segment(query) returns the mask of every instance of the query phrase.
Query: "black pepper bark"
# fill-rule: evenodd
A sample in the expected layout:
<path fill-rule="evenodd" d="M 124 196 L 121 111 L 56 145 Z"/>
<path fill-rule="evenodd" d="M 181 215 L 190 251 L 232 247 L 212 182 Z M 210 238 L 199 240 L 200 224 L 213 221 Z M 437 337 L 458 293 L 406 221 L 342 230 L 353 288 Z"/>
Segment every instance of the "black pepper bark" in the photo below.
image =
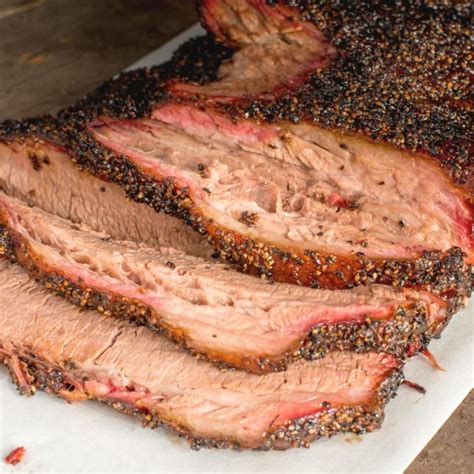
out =
<path fill-rule="evenodd" d="M 265 98 L 238 101 L 224 107 L 233 115 L 270 122 L 289 121 L 295 123 L 309 121 L 323 127 L 362 136 L 370 140 L 389 143 L 399 148 L 435 157 L 448 171 L 455 182 L 469 185 L 472 200 L 474 161 L 474 133 L 472 109 L 472 65 L 473 5 L 471 1 L 419 0 L 396 0 L 392 1 L 372 0 L 265 0 L 276 11 L 283 9 L 283 13 L 314 24 L 337 49 L 338 53 L 328 66 L 316 69 L 300 87 L 277 96 L 265 93 Z"/>
<path fill-rule="evenodd" d="M 54 366 L 30 351 L 26 350 L 14 355 L 20 362 L 24 378 L 28 381 L 27 387 L 18 380 L 12 366 L 12 357 L 0 352 L 0 361 L 9 367 L 12 380 L 22 394 L 33 395 L 38 389 L 68 400 L 93 399 L 107 404 L 118 411 L 141 419 L 143 426 L 151 428 L 162 426 L 169 429 L 188 441 L 192 449 L 211 448 L 243 449 L 235 439 L 220 439 L 196 437 L 190 428 L 179 424 L 170 419 L 165 420 L 157 413 L 145 408 L 97 397 L 87 393 L 79 380 L 85 381 L 86 374 L 76 373 L 74 361 L 65 361 L 64 367 Z M 327 402 L 320 413 L 291 420 L 265 433 L 259 445 L 252 448 L 261 450 L 282 449 L 301 447 L 309 447 L 309 443 L 319 438 L 327 438 L 339 433 L 349 433 L 363 434 L 380 428 L 384 418 L 384 407 L 389 400 L 394 397 L 404 378 L 401 368 L 392 371 L 375 392 L 371 406 L 346 406 L 334 408 Z"/>

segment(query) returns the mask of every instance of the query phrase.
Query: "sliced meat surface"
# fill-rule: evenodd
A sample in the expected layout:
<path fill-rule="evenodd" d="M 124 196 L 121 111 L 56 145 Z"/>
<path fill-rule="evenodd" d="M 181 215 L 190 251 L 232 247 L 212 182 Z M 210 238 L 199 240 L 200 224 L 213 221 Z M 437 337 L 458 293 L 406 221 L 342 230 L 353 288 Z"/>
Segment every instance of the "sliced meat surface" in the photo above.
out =
<path fill-rule="evenodd" d="M 34 139 L 36 155 L 45 156 L 60 143 L 63 151 L 57 158 L 68 157 L 82 169 L 106 181 L 119 184 L 131 200 L 146 204 L 156 211 L 178 217 L 207 239 L 223 258 L 235 263 L 244 271 L 281 282 L 326 289 L 346 289 L 362 284 L 377 283 L 428 290 L 455 301 L 453 307 L 461 305 L 470 293 L 470 275 L 460 245 L 464 249 L 467 207 L 456 190 L 444 184 L 448 181 L 431 162 L 422 167 L 419 160 L 409 160 L 396 153 L 391 162 L 393 173 L 356 153 L 357 145 L 349 142 L 345 150 L 322 132 L 318 144 L 311 144 L 288 132 L 281 136 L 273 126 L 256 127 L 251 124 L 235 124 L 213 110 L 202 110 L 189 103 L 170 101 L 155 106 L 150 118 L 134 119 L 98 117 L 85 122 L 74 122 L 74 115 L 66 121 L 60 120 L 51 137 L 38 139 L 35 134 L 9 135 L 3 140 L 4 187 L 8 191 L 8 183 L 19 182 L 18 172 L 11 172 L 8 163 L 16 160 L 31 164 L 25 179 L 34 171 L 26 144 Z M 179 232 L 175 246 L 172 234 L 158 224 L 148 234 L 146 226 L 154 217 L 139 210 L 130 214 L 126 200 L 109 200 L 103 192 L 104 204 L 92 228 L 132 241 L 144 235 L 147 242 L 174 246 L 194 255 L 205 255 L 200 243 L 196 247 L 192 234 Z M 116 226 L 128 231 L 130 219 L 140 224 L 138 232 L 117 234 Z M 9 186 L 20 191 L 19 196 L 26 200 L 24 185 Z M 348 170 L 346 180 L 340 178 L 341 167 Z M 108 216 L 112 230 L 103 228 Z M 59 215 L 74 218 L 67 209 Z M 94 210 L 101 206 L 100 199 L 94 202 Z M 113 221 L 109 210 L 117 208 Z M 43 166 L 40 172 L 49 172 L 49 167 Z M 405 191 L 401 181 L 408 183 Z M 55 212 L 54 205 L 46 210 Z M 416 193 L 422 188 L 423 196 Z"/>
<path fill-rule="evenodd" d="M 107 236 L 52 215 L 0 193 L 0 252 L 26 267 L 47 288 L 84 308 L 93 308 L 105 313 L 133 320 L 155 329 L 161 329 L 174 339 L 193 351 L 205 355 L 208 359 L 257 373 L 284 369 L 289 361 L 305 358 L 310 360 L 324 356 L 330 350 L 384 351 L 403 357 L 424 348 L 432 336 L 438 336 L 448 319 L 446 303 L 430 294 L 382 286 L 360 287 L 350 290 L 319 290 L 269 282 L 236 272 L 228 266 L 186 255 L 170 248 L 158 249 L 123 241 L 113 241 Z"/>
<path fill-rule="evenodd" d="M 153 183 L 161 183 L 161 188 L 141 199 L 139 193 L 129 193 L 132 198 L 144 201 L 158 210 L 178 214 L 185 210 L 184 216 L 199 232 L 208 234 L 212 243 L 224 257 L 239 264 L 245 270 L 281 281 L 325 288 L 345 288 L 364 283 L 385 283 L 401 286 L 423 287 L 441 293 L 456 293 L 460 287 L 468 287 L 468 273 L 461 248 L 470 253 L 467 262 L 473 258 L 469 225 L 471 215 L 467 203 L 433 162 L 416 160 L 395 151 L 386 152 L 380 145 L 372 145 L 369 154 L 358 148 L 357 141 L 346 141 L 342 149 L 338 140 L 322 130 L 317 142 L 310 142 L 289 131 L 245 122 L 236 124 L 217 112 L 181 102 L 167 102 L 154 107 L 151 120 L 96 119 L 89 127 L 94 142 L 104 145 L 94 156 L 94 161 L 83 154 L 83 165 L 94 174 L 102 174 L 123 183 L 132 181 L 146 189 Z M 122 173 L 112 176 L 96 159 L 105 150 L 115 152 Z M 376 159 L 383 152 L 385 160 Z"/>
<path fill-rule="evenodd" d="M 42 289 L 19 267 L 0 261 L 0 307 L 9 309 L 0 315 L 0 359 L 9 366 L 13 378 L 23 393 L 41 389 L 71 401 L 89 398 L 107 403 L 120 411 L 142 417 L 145 423 L 153 427 L 163 423 L 192 441 L 195 447 L 286 448 L 306 445 L 315 438 L 345 431 L 361 433 L 378 428 L 383 418 L 383 405 L 393 394 L 402 379 L 399 361 L 393 356 L 375 353 L 334 352 L 317 361 L 295 363 L 285 372 L 259 376 L 237 371 L 224 371 L 182 352 L 165 339 L 144 328 L 136 328 L 95 312 L 81 311 Z"/>
<path fill-rule="evenodd" d="M 237 116 L 232 117 L 217 103 L 188 102 L 169 98 L 157 71 L 145 70 L 123 75 L 107 84 L 72 108 L 61 112 L 53 127 L 44 127 L 37 121 L 33 128 L 26 124 L 8 124 L 0 128 L 4 142 L 38 136 L 60 145 L 80 168 L 106 181 L 119 184 L 131 200 L 147 204 L 158 211 L 179 217 L 208 239 L 223 258 L 238 264 L 243 271 L 282 282 L 327 289 L 351 288 L 355 285 L 377 283 L 425 289 L 449 298 L 456 298 L 458 307 L 470 293 L 470 275 L 466 264 L 473 261 L 471 225 L 472 213 L 463 191 L 448 179 L 434 161 L 386 146 L 333 133 L 306 123 L 292 127 L 288 123 L 264 124 Z M 162 78 L 167 80 L 173 75 L 166 73 Z"/>
<path fill-rule="evenodd" d="M 361 148 L 356 140 L 349 140 L 342 149 L 341 142 L 330 133 L 320 130 L 318 140 L 305 139 L 304 129 L 299 129 L 299 135 L 277 127 L 260 127 L 244 122 L 236 125 L 220 114 L 188 105 L 170 103 L 156 108 L 152 114 L 155 121 L 126 123 L 121 127 L 121 121 L 94 128 L 97 138 L 105 144 L 117 144 L 116 152 L 121 144 L 143 155 L 153 167 L 153 160 L 165 167 L 168 174 L 182 173 L 189 181 L 185 183 L 212 208 L 214 221 L 222 215 L 235 221 L 245 212 L 255 216 L 250 232 L 259 232 L 263 240 L 274 241 L 283 246 L 301 245 L 308 250 L 325 250 L 340 254 L 363 252 L 367 257 L 404 258 L 419 256 L 423 250 L 447 250 L 456 245 L 470 251 L 470 261 L 474 257 L 470 227 L 470 208 L 435 165 L 376 145 Z M 175 153 L 167 151 L 179 135 L 184 143 Z M 195 163 L 208 147 L 212 148 L 199 164 L 206 169 L 200 173 Z M 237 228 L 226 219 L 220 223 L 231 228 Z M 145 167 L 134 154 L 137 165 Z M 203 194 L 204 187 L 211 191 Z"/>
<path fill-rule="evenodd" d="M 159 214 L 127 199 L 122 190 L 118 185 L 96 179 L 76 166 L 63 148 L 48 142 L 30 137 L 21 140 L 17 139 L 0 141 L 0 188 L 9 194 L 37 207 L 78 224 L 84 224 L 99 232 L 103 232 L 115 239 L 141 242 L 153 246 L 171 246 L 188 254 L 206 257 L 212 256 L 213 250 L 207 241 L 179 219 L 163 214 Z"/>

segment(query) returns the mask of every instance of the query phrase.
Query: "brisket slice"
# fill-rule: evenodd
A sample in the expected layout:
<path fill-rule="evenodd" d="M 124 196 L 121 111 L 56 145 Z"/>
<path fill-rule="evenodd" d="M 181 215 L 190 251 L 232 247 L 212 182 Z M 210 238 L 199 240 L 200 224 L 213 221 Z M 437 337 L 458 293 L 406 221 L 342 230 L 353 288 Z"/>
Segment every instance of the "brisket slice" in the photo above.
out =
<path fill-rule="evenodd" d="M 178 350 L 173 344 L 144 328 L 136 328 L 91 311 L 81 311 L 42 289 L 19 267 L 0 261 L 0 307 L 9 309 L 0 316 L 0 359 L 9 366 L 11 375 L 22 393 L 33 393 L 37 389 L 53 393 L 69 401 L 95 399 L 106 403 L 122 412 L 141 417 L 146 425 L 153 427 L 163 423 L 191 441 L 194 447 L 223 447 L 279 449 L 306 445 L 315 438 L 341 432 L 363 433 L 378 428 L 383 418 L 383 406 L 394 393 L 402 378 L 399 361 L 391 355 L 375 353 L 334 352 L 315 362 L 296 362 L 285 372 L 259 376 L 242 372 L 224 371 Z"/>
<path fill-rule="evenodd" d="M 185 255 L 170 248 L 154 249 L 127 242 L 112 241 L 109 237 L 52 215 L 0 193 L 0 252 L 22 265 L 47 288 L 84 308 L 93 308 L 105 313 L 133 320 L 156 330 L 160 329 L 192 351 L 205 355 L 208 359 L 259 373 L 286 369 L 288 362 L 303 358 L 311 360 L 322 357 L 330 350 L 383 351 L 402 357 L 423 348 L 432 336 L 438 336 L 448 319 L 446 303 L 430 294 L 382 286 L 361 287 L 350 290 L 319 290 L 282 284 L 275 284 L 234 272 L 228 266 Z"/>
<path fill-rule="evenodd" d="M 158 214 L 151 209 L 128 200 L 120 187 L 116 184 L 99 180 L 87 173 L 78 169 L 62 147 L 36 139 L 32 136 L 21 140 L 17 139 L 0 142 L 0 188 L 10 195 L 77 224 L 85 224 L 96 231 L 105 233 L 115 239 L 146 243 L 151 246 L 173 247 L 191 255 L 210 257 L 214 251 L 205 239 L 180 220 L 162 213 Z"/>
<path fill-rule="evenodd" d="M 428 3 L 417 1 L 401 4 L 364 1 L 339 3 L 328 0 L 316 2 L 305 0 L 262 1 L 258 0 L 203 0 L 200 7 L 202 22 L 220 41 L 241 49 L 231 59 L 227 59 L 215 83 L 201 88 L 187 83 L 180 89 L 234 105 L 230 106 L 234 115 L 273 122 L 309 123 L 345 133 L 356 134 L 369 140 L 387 142 L 399 148 L 428 155 L 437 159 L 457 183 L 465 185 L 472 201 L 474 184 L 473 137 L 470 116 L 471 105 L 469 63 L 471 59 L 472 5 L 469 1 Z M 292 55 L 291 51 L 276 47 L 283 39 L 289 43 L 298 42 L 306 52 L 322 44 L 336 51 L 325 64 L 313 66 L 310 60 L 307 65 L 312 71 L 293 87 L 261 88 L 255 75 L 265 77 L 267 69 L 271 70 L 272 59 L 282 67 L 288 60 L 288 67 L 277 75 L 293 84 L 292 77 L 305 66 L 292 67 L 291 58 L 284 59 L 280 55 Z M 266 57 L 260 61 L 261 69 L 245 68 L 247 56 L 255 56 L 255 51 L 272 51 L 272 44 L 277 58 Z M 252 93 L 249 84 L 257 84 Z"/>
<path fill-rule="evenodd" d="M 89 118 L 87 124 L 73 114 L 52 129 L 43 130 L 37 123 L 33 130 L 12 131 L 4 128 L 4 156 L 19 154 L 11 149 L 20 143 L 20 148 L 36 137 L 36 153 L 47 157 L 51 141 L 60 142 L 71 158 L 83 169 L 101 178 L 121 185 L 130 198 L 183 220 L 208 239 L 224 258 L 236 263 L 245 271 L 278 281 L 328 289 L 341 289 L 363 284 L 378 283 L 426 289 L 448 298 L 456 298 L 459 306 L 470 292 L 469 271 L 460 248 L 466 240 L 465 217 L 467 211 L 462 200 L 433 163 L 414 160 L 395 154 L 391 161 L 396 168 L 392 173 L 378 160 L 367 160 L 365 155 L 347 152 L 322 133 L 319 145 L 308 143 L 289 133 L 282 137 L 271 127 L 265 128 L 236 125 L 212 111 L 200 110 L 187 103 L 165 102 L 156 106 L 151 119 Z M 347 176 L 340 176 L 342 166 Z"/>
<path fill-rule="evenodd" d="M 385 153 L 385 161 L 376 158 L 385 151 L 375 144 L 370 150 L 359 149 L 357 141 L 346 140 L 347 149 L 341 149 L 338 140 L 322 131 L 317 143 L 304 140 L 289 131 L 242 122 L 235 124 L 223 115 L 182 102 L 165 102 L 154 107 L 151 119 L 131 120 L 101 117 L 89 123 L 87 133 L 71 133 L 73 153 L 84 168 L 97 176 L 119 182 L 133 199 L 170 214 L 182 217 L 199 232 L 207 235 L 221 256 L 237 264 L 245 271 L 279 281 L 330 289 L 348 288 L 361 284 L 379 283 L 427 289 L 449 297 L 469 295 L 469 276 L 462 249 L 469 252 L 468 262 L 473 258 L 469 223 L 471 215 L 463 196 L 451 185 L 435 164 L 424 160 L 413 160 L 399 152 Z"/>

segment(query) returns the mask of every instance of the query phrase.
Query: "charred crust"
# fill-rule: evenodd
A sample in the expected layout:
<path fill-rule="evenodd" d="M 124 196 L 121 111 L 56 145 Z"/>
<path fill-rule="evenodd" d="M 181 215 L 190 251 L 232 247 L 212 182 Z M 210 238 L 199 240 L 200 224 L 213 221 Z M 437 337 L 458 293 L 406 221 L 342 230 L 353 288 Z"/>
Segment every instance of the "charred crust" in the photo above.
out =
<path fill-rule="evenodd" d="M 428 325 L 425 305 L 421 303 L 407 307 L 399 306 L 389 320 L 375 321 L 367 317 L 365 322 L 360 324 L 332 324 L 316 326 L 302 344 L 298 356 L 311 360 L 317 358 L 324 357 L 326 353 L 332 350 L 352 350 L 356 352 L 369 352 L 373 351 L 390 353 L 401 359 L 406 357 L 410 347 L 410 356 L 426 347 L 433 335 L 438 333 L 438 328 L 433 328 Z"/>
<path fill-rule="evenodd" d="M 323 358 L 328 353 L 335 350 L 349 350 L 357 352 L 382 352 L 391 354 L 400 359 L 415 355 L 427 347 L 432 338 L 439 338 L 452 315 L 452 311 L 448 311 L 445 317 L 433 325 L 427 323 L 426 306 L 422 303 L 416 303 L 406 307 L 400 306 L 395 310 L 393 315 L 387 320 L 377 321 L 368 318 L 362 323 L 346 323 L 318 325 L 312 328 L 308 335 L 303 339 L 295 349 L 287 353 L 286 356 L 277 361 L 273 359 L 264 357 L 257 360 L 260 369 L 258 373 L 285 370 L 289 364 L 299 359 L 312 360 Z"/>
<path fill-rule="evenodd" d="M 341 289 L 377 283 L 395 286 L 426 289 L 445 298 L 454 307 L 459 308 L 464 305 L 465 298 L 471 295 L 470 267 L 464 262 L 464 255 L 461 249 L 454 247 L 445 252 L 437 251 L 424 251 L 419 258 L 411 260 L 398 260 L 368 259 L 361 253 L 351 256 L 329 255 L 314 251 L 307 251 L 302 254 L 296 251 L 280 249 L 252 239 L 244 235 L 218 227 L 213 222 L 205 227 L 210 243 L 218 250 L 221 257 L 236 264 L 245 272 L 277 281 L 296 284 L 316 288 Z M 199 223 L 202 230 L 203 221 L 202 217 Z M 189 221 L 193 226 L 193 215 Z"/>
<path fill-rule="evenodd" d="M 59 116 L 64 118 L 79 114 L 90 118 L 104 115 L 131 119 L 148 116 L 152 110 L 154 104 L 166 98 L 165 82 L 170 80 L 191 81 L 201 84 L 216 80 L 219 67 L 223 61 L 231 57 L 235 50 L 214 41 L 211 35 L 188 40 L 174 54 L 171 60 L 163 65 L 124 72 L 117 77 L 106 82 L 73 106 L 60 112 Z"/>
<path fill-rule="evenodd" d="M 334 408 L 328 403 L 324 403 L 321 411 L 313 415 L 293 419 L 264 433 L 260 445 L 250 447 L 259 450 L 284 449 L 302 447 L 309 447 L 309 443 L 319 438 L 327 438 L 339 433 L 351 433 L 362 434 L 379 429 L 384 418 L 384 407 L 389 400 L 394 397 L 404 378 L 401 368 L 394 368 L 380 385 L 371 403 L 366 406 L 345 406 Z M 233 439 L 221 439 L 194 437 L 188 428 L 169 419 L 165 419 L 159 414 L 141 406 L 137 406 L 95 397 L 85 392 L 83 386 L 76 386 L 78 378 L 71 367 L 71 361 L 65 361 L 64 367 L 53 366 L 45 361 L 40 360 L 32 354 L 26 354 L 19 357 L 23 373 L 30 386 L 26 388 L 16 379 L 14 370 L 10 370 L 12 381 L 17 384 L 20 393 L 32 395 L 38 390 L 53 394 L 68 401 L 74 400 L 68 396 L 76 391 L 80 392 L 76 400 L 89 399 L 99 401 L 107 404 L 119 412 L 139 418 L 144 427 L 155 428 L 162 426 L 171 430 L 187 441 L 192 449 L 198 450 L 202 448 L 229 448 L 239 450 L 246 447 Z M 9 366 L 11 362 L 9 356 L 1 356 L 0 361 Z"/>
<path fill-rule="evenodd" d="M 225 107 L 232 115 L 271 122 L 288 121 L 295 123 L 310 121 L 323 127 L 362 136 L 370 140 L 388 143 L 402 149 L 435 157 L 456 183 L 467 184 L 472 177 L 474 164 L 472 145 L 474 138 L 471 124 L 472 100 L 470 89 L 471 79 L 470 74 L 472 23 L 472 5 L 470 1 L 448 2 L 428 2 L 413 0 L 397 4 L 365 1 L 336 3 L 331 0 L 266 0 L 268 4 L 278 9 L 291 7 L 301 20 L 313 23 L 340 52 L 328 66 L 315 69 L 302 86 L 278 96 L 235 101 Z"/>
<path fill-rule="evenodd" d="M 15 262 L 16 260 L 15 253 L 15 246 L 11 237 L 10 233 L 6 227 L 0 224 L 0 257 L 4 257 L 9 259 L 10 261 Z"/>

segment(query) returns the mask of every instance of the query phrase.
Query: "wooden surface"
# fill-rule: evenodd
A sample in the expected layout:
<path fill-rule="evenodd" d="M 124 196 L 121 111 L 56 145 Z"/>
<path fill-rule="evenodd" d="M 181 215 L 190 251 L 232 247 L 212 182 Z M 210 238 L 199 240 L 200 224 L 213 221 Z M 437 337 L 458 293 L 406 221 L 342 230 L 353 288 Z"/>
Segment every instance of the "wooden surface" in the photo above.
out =
<path fill-rule="evenodd" d="M 0 119 L 22 117 L 35 114 L 54 112 L 60 108 L 69 104 L 102 82 L 192 24 L 196 20 L 193 0 L 0 0 Z M 410 474 L 431 473 L 471 473 L 474 465 L 474 390 L 406 471 Z"/>
<path fill-rule="evenodd" d="M 69 104 L 89 91 L 102 82 L 178 33 L 196 21 L 193 1 L 186 0 L 0 0 L 0 119 L 21 117 L 34 114 L 52 112 Z"/>

